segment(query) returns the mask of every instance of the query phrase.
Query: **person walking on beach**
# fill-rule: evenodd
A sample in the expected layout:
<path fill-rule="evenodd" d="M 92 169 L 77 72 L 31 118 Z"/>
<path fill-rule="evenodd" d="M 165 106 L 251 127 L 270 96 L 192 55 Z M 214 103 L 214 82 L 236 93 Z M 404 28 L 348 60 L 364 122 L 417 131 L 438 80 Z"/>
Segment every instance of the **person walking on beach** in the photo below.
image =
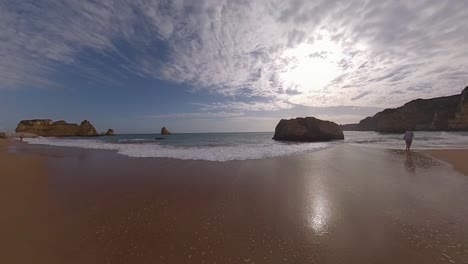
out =
<path fill-rule="evenodd" d="M 414 137 L 414 134 L 412 130 L 407 130 L 409 131 L 406 131 L 403 138 L 406 142 L 406 151 L 409 151 L 411 147 L 412 142 Z"/>

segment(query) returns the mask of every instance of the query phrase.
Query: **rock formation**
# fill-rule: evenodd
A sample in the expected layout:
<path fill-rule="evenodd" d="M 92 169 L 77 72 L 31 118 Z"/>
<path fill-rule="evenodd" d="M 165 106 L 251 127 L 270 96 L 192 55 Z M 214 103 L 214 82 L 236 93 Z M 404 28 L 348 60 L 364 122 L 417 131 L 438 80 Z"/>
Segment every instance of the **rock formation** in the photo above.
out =
<path fill-rule="evenodd" d="M 454 118 L 448 120 L 448 125 L 451 130 L 466 131 L 468 131 L 468 87 L 466 87 L 462 92 L 460 96 L 460 100 L 457 111 Z"/>
<path fill-rule="evenodd" d="M 286 120 L 284 119 L 281 120 L 276 127 L 275 132 L 273 139 L 283 141 L 293 141 L 312 142 L 325 141 L 345 139 L 343 133 L 339 126 L 335 123 L 329 121 L 325 121 L 317 119 L 313 117 L 307 117 L 305 118 L 298 118 Z"/>
<path fill-rule="evenodd" d="M 393 109 L 386 109 L 378 113 L 372 117 L 368 117 L 360 121 L 353 130 L 366 131 L 376 131 L 386 133 L 402 133 L 410 129 L 418 131 L 468 131 L 468 87 L 466 87 L 460 95 L 456 95 L 429 99 L 420 99 L 414 100 L 400 107 Z M 352 128 L 348 124 L 347 128 Z"/>
<path fill-rule="evenodd" d="M 5 133 L 1 132 L 0 133 L 0 139 L 6 139 L 7 137 L 7 135 Z"/>
<path fill-rule="evenodd" d="M 98 136 L 96 130 L 89 121 L 85 120 L 79 125 L 75 124 L 70 124 L 64 121 L 53 122 L 49 119 L 38 119 L 34 120 L 22 120 L 18 125 L 15 131 L 18 133 L 32 133 L 40 136 L 49 137 L 56 137 L 79 136 Z"/>
<path fill-rule="evenodd" d="M 106 133 L 103 135 L 108 136 L 115 136 L 114 130 L 112 129 L 108 129 Z"/>
<path fill-rule="evenodd" d="M 164 135 L 168 135 L 173 134 L 165 127 L 164 126 L 161 130 L 161 134 Z"/>
<path fill-rule="evenodd" d="M 98 135 L 96 130 L 90 122 L 86 120 L 83 120 L 79 126 L 78 135 L 79 136 L 96 136 Z"/>

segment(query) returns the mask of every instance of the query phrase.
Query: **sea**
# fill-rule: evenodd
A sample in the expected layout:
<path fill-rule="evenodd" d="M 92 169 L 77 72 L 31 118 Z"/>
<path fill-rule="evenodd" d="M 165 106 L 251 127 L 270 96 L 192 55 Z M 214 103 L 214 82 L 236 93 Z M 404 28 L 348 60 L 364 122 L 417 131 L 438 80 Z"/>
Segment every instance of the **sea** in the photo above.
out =
<path fill-rule="evenodd" d="M 345 139 L 340 141 L 309 143 L 281 142 L 272 140 L 274 132 L 224 133 L 183 133 L 164 136 L 159 134 L 125 134 L 113 136 L 107 136 L 88 138 L 47 138 L 41 137 L 24 139 L 30 144 L 34 144 L 91 149 L 97 149 L 114 150 L 119 154 L 131 157 L 145 158 L 149 157 L 172 158 L 186 160 L 225 161 L 238 160 L 261 159 L 272 157 L 286 156 L 303 153 L 319 151 L 340 144 L 347 144 L 371 148 L 396 149 L 405 149 L 405 143 L 401 134 L 384 134 L 376 132 L 344 131 Z M 468 132 L 416 132 L 413 144 L 414 149 L 468 148 Z"/>

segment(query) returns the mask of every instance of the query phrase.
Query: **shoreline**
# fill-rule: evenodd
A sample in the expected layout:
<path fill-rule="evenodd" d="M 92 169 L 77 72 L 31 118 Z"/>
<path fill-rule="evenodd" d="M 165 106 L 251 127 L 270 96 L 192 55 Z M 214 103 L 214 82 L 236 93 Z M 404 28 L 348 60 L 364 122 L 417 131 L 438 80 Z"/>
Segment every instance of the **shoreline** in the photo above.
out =
<path fill-rule="evenodd" d="M 406 156 L 404 151 L 360 148 L 342 144 L 316 152 L 267 159 L 221 162 L 151 158 L 130 158 L 111 151 L 34 145 L 0 140 L 0 197 L 4 213 L 0 219 L 0 244 L 9 263 L 177 263 L 313 263 L 437 263 L 443 260 L 461 263 L 468 258 L 468 208 L 454 205 L 467 204 L 468 178 L 454 171 L 448 166 L 418 152 Z"/>
<path fill-rule="evenodd" d="M 449 148 L 440 148 L 426 149 L 428 148 L 415 149 L 410 152 L 415 153 L 422 153 L 440 161 L 447 163 L 457 171 L 467 176 L 468 176 L 468 163 L 464 161 L 468 158 L 468 147 L 464 148 Z M 27 142 L 20 142 L 13 138 L 3 139 L 10 144 L 23 144 L 40 147 L 73 149 L 78 150 L 87 150 L 102 151 L 124 156 L 128 158 L 161 159 L 165 159 L 183 161 L 196 161 L 219 162 L 245 161 L 254 160 L 259 160 L 280 158 L 284 158 L 299 155 L 303 155 L 323 150 L 324 149 L 319 149 L 310 151 L 306 151 L 303 153 L 295 153 L 283 156 L 278 156 L 240 160 L 223 160 L 219 161 L 215 160 L 210 160 L 182 159 L 170 157 L 137 157 L 129 156 L 117 152 L 117 150 L 109 149 L 97 149 L 83 148 L 76 146 L 59 146 L 35 144 L 30 144 Z M 359 148 L 367 148 L 392 151 L 398 151 L 401 149 L 393 149 L 376 147 L 362 146 L 343 142 L 343 144 Z M 326 148 L 331 148 L 334 146 L 330 146 Z"/>
<path fill-rule="evenodd" d="M 141 157 L 129 156 L 124 154 L 118 153 L 118 150 L 114 149 L 84 148 L 77 146 L 60 146 L 36 144 L 31 144 L 27 142 L 15 142 L 17 140 L 12 138 L 4 140 L 16 144 L 25 144 L 33 146 L 51 148 L 59 148 L 80 150 L 101 151 L 117 154 L 128 158 L 147 159 L 165 159 L 183 161 L 196 161 L 219 162 L 244 161 L 283 158 L 299 155 L 305 155 L 326 149 L 335 147 L 332 145 L 323 149 L 319 149 L 289 154 L 282 156 L 275 156 L 259 158 L 238 159 L 230 160 L 215 160 L 193 159 L 184 159 L 172 157 Z M 465 161 L 468 157 L 468 146 L 461 148 L 417 148 L 410 151 L 413 153 L 422 153 L 452 166 L 457 171 L 467 176 L 468 176 L 468 165 Z M 367 149 L 366 148 L 379 150 L 398 151 L 402 150 L 405 147 L 399 148 L 372 147 L 364 145 L 362 146 L 351 143 L 342 142 L 343 144 L 354 147 Z"/>
<path fill-rule="evenodd" d="M 430 150 L 422 150 L 421 152 L 431 156 L 432 157 L 447 163 L 451 165 L 456 170 L 462 173 L 468 177 L 468 149 L 432 149 Z"/>
<path fill-rule="evenodd" d="M 314 144 L 295 144 L 291 142 L 279 142 L 271 140 L 273 134 L 269 132 L 247 133 L 234 133 L 242 136 L 218 136 L 214 137 L 206 133 L 190 133 L 190 137 L 183 134 L 176 134 L 161 141 L 155 139 L 156 134 L 122 134 L 112 138 L 88 140 L 88 138 L 49 138 L 25 139 L 31 144 L 41 144 L 53 146 L 76 147 L 90 149 L 110 149 L 117 150 L 119 154 L 131 157 L 146 158 L 174 158 L 184 160 L 205 160 L 218 161 L 241 160 L 259 159 L 279 157 L 316 151 L 336 144 L 347 144 L 359 147 L 367 147 L 385 149 L 404 149 L 404 141 L 399 137 L 373 132 L 358 132 L 348 131 L 344 140 L 318 143 Z M 421 133 L 414 141 L 413 151 L 422 151 L 435 148 L 456 149 L 462 147 L 468 148 L 468 134 L 452 133 L 447 134 L 431 132 Z"/>

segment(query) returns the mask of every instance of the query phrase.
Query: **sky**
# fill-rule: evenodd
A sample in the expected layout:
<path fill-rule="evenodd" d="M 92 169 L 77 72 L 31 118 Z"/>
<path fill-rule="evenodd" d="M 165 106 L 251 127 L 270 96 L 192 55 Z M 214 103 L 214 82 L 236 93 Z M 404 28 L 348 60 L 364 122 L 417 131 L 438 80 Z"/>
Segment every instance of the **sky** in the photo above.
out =
<path fill-rule="evenodd" d="M 458 94 L 468 83 L 468 0 L 290 0 L 224 0 L 79 0 L 0 0 L 0 131 L 12 131 L 21 119 L 45 118 L 79 123 L 85 119 L 90 120 L 100 132 L 112 127 L 118 133 L 158 133 L 163 125 L 175 132 L 204 132 L 273 131 L 279 119 L 303 116 L 313 116 L 343 124 L 356 122 L 385 108 L 397 107 L 413 99 Z"/>

